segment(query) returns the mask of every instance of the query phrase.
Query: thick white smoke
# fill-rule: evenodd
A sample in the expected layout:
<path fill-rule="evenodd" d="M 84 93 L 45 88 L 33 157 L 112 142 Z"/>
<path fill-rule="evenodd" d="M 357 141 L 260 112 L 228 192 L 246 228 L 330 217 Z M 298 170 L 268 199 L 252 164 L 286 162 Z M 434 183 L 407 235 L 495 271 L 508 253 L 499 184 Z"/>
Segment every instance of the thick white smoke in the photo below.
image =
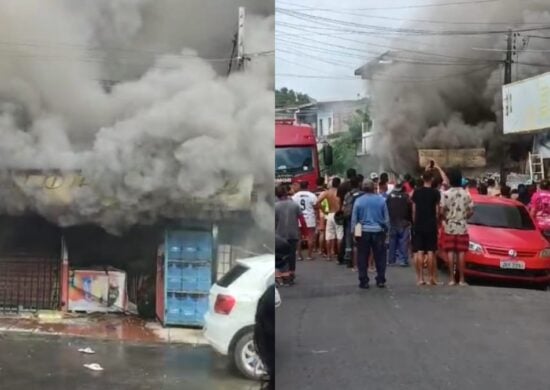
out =
<path fill-rule="evenodd" d="M 233 1 L 224 2 L 215 8 L 204 7 L 203 2 L 163 0 L 100 0 L 91 2 L 23 0 L 0 2 L 0 168 L 4 186 L 1 191 L 3 212 L 14 213 L 36 211 L 62 225 L 92 222 L 114 231 L 137 222 L 150 222 L 160 217 L 197 216 L 200 210 L 190 204 L 190 198 L 206 199 L 224 187 L 227 181 L 251 175 L 271 191 L 273 152 L 273 57 L 268 54 L 254 55 L 244 71 L 226 76 L 228 61 L 212 61 L 199 58 L 222 59 L 230 56 L 233 36 L 236 30 L 238 4 Z M 88 184 L 75 191 L 73 200 L 62 208 L 54 207 L 43 191 L 26 190 L 8 185 L 12 180 L 11 172 L 25 169 L 81 171 Z M 248 10 L 245 43 L 247 54 L 273 51 L 273 19 L 268 8 L 252 5 Z M 265 203 L 266 194 L 260 194 L 257 217 L 270 229 L 271 209 Z M 108 93 L 102 85 L 102 80 L 118 81 Z M 250 15 L 255 10 L 264 16 Z"/>
<path fill-rule="evenodd" d="M 418 161 L 417 148 L 451 148 L 488 147 L 488 159 L 493 160 L 504 158 L 501 145 L 506 141 L 501 135 L 501 116 L 502 102 L 500 94 L 504 72 L 502 62 L 505 57 L 506 33 L 495 34 L 421 37 L 413 35 L 396 39 L 389 45 L 398 49 L 392 54 L 396 60 L 391 64 L 383 66 L 369 83 L 368 87 L 373 100 L 372 113 L 378 146 L 374 151 L 386 167 L 400 171 L 412 169 Z M 506 30 L 510 27 L 519 29 L 544 25 L 550 27 L 550 0 L 527 0 L 523 1 L 505 1 L 485 4 L 430 8 L 409 18 L 421 20 L 447 21 L 449 24 L 417 23 L 402 27 L 429 30 Z M 550 53 L 536 50 L 550 48 L 550 39 L 529 38 L 528 35 L 550 36 L 549 30 L 520 33 L 515 40 L 519 63 L 550 64 Z M 513 79 L 518 80 L 548 71 L 550 67 L 515 64 L 513 68 Z M 447 65 L 429 65 L 435 61 Z M 403 59 L 415 62 L 406 64 Z"/>

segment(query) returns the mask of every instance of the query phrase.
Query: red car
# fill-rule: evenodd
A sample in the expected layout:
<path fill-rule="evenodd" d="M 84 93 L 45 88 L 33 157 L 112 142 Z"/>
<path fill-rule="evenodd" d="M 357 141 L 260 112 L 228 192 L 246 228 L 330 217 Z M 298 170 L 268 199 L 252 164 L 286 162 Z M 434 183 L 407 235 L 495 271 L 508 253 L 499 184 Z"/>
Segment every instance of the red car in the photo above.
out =
<path fill-rule="evenodd" d="M 468 222 L 468 230 L 470 237 L 469 250 L 466 255 L 466 265 L 465 276 L 478 279 L 523 282 L 532 283 L 544 288 L 550 285 L 550 245 L 536 226 L 526 207 L 517 201 L 501 198 L 477 195 L 473 195 L 474 207 L 474 213 Z M 438 254 L 441 260 L 447 261 L 447 254 L 440 249 Z"/>

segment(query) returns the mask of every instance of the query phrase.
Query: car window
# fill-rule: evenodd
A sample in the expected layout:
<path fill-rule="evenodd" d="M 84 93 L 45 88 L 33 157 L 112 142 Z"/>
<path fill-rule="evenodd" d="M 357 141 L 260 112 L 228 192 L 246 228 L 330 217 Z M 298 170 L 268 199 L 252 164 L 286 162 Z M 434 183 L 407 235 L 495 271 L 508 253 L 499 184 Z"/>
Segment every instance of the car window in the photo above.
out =
<path fill-rule="evenodd" d="M 220 279 L 216 284 L 222 287 L 228 287 L 244 274 L 245 272 L 249 270 L 250 269 L 240 264 L 238 264 L 235 266 Z"/>
<path fill-rule="evenodd" d="M 535 230 L 535 226 L 530 216 L 525 207 L 521 206 L 489 204 L 476 204 L 474 207 L 474 212 L 468 223 L 472 225 L 484 226 L 507 229 L 530 230 Z"/>

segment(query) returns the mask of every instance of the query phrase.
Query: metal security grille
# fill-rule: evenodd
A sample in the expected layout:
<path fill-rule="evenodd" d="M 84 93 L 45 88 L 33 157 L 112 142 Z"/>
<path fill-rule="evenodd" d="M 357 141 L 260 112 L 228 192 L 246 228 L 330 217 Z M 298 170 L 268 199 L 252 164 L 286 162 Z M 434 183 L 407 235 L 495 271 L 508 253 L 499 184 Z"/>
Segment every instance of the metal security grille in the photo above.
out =
<path fill-rule="evenodd" d="M 0 313 L 19 313 L 24 311 L 55 310 L 59 309 L 60 304 L 59 289 L 60 263 L 59 259 L 47 258 L 25 257 L 2 257 L 0 260 Z"/>

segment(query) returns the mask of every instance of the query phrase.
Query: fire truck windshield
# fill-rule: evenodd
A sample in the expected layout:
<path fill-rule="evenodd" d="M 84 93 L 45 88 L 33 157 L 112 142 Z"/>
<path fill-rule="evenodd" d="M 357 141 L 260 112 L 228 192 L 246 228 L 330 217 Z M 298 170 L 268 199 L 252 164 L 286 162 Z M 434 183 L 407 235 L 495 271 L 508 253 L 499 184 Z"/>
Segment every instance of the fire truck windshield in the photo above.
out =
<path fill-rule="evenodd" d="M 287 174 L 303 172 L 309 172 L 314 170 L 313 147 L 281 147 L 276 149 L 275 154 L 275 166 L 277 174 Z"/>

